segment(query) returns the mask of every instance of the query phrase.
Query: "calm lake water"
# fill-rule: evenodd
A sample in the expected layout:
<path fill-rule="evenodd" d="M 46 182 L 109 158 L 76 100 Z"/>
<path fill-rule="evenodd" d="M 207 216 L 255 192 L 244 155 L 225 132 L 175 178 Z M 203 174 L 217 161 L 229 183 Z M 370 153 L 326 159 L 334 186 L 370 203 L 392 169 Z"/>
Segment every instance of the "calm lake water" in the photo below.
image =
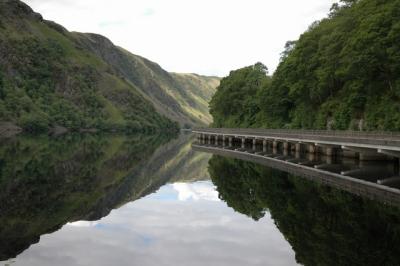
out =
<path fill-rule="evenodd" d="M 70 135 L 56 138 L 44 137 L 19 137 L 14 139 L 0 140 L 0 265 L 141 265 L 203 265 L 400 265 L 400 212 L 398 208 L 360 198 L 349 193 L 322 186 L 292 175 L 252 163 L 193 151 L 191 147 L 192 135 L 182 135 L 178 138 L 155 136 L 116 136 Z"/>

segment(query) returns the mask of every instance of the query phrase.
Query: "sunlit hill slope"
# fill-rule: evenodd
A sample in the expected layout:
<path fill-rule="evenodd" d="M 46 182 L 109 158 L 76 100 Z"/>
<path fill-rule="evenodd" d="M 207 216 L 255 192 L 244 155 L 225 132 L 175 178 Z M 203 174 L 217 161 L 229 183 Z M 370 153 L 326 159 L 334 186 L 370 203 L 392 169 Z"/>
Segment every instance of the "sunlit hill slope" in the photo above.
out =
<path fill-rule="evenodd" d="M 219 82 L 219 78 L 201 76 L 189 74 L 171 74 L 164 70 L 157 64 L 114 45 L 111 41 L 101 35 L 85 33 L 70 32 L 56 23 L 44 20 L 40 14 L 34 12 L 29 6 L 18 0 L 2 0 L 0 4 L 0 122 L 9 122 L 19 125 L 27 131 L 44 131 L 59 125 L 69 129 L 95 128 L 103 130 L 158 131 L 162 129 L 176 130 L 177 126 L 176 122 L 183 126 L 205 125 L 211 122 L 207 104 Z"/>

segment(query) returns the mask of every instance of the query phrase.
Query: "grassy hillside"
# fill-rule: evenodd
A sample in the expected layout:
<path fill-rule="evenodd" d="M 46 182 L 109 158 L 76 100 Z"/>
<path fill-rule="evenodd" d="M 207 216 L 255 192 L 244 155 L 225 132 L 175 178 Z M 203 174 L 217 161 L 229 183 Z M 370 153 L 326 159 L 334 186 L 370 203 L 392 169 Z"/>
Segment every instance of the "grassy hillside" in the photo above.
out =
<path fill-rule="evenodd" d="M 171 119 L 178 122 L 182 125 L 188 125 L 188 126 L 209 124 L 212 120 L 208 108 L 208 103 L 219 84 L 219 78 L 215 77 L 208 77 L 192 74 L 180 74 L 170 73 L 164 70 L 157 64 L 114 45 L 111 41 L 101 35 L 93 34 L 73 33 L 74 40 L 82 47 L 90 51 L 110 65 L 117 75 L 121 77 L 126 81 L 135 86 L 144 97 L 153 103 L 158 112 L 164 114 Z"/>
<path fill-rule="evenodd" d="M 209 95 L 210 87 L 202 87 L 207 81 L 201 83 L 196 87 L 188 83 L 183 84 L 156 64 L 113 45 L 111 41 L 100 35 L 69 32 L 58 24 L 45 20 L 28 6 L 18 0 L 5 0 L 0 2 L 0 122 L 13 122 L 28 131 L 45 131 L 50 127 L 61 126 L 75 130 L 85 128 L 96 128 L 102 130 L 153 131 L 177 129 L 177 123 L 192 125 L 207 124 L 210 120 L 207 109 L 202 105 L 196 103 L 205 101 L 202 93 L 196 95 L 192 91 L 206 90 L 203 95 Z"/>
<path fill-rule="evenodd" d="M 215 126 L 224 126 L 225 121 L 231 122 L 233 116 L 220 111 L 219 105 L 229 105 L 229 100 L 236 101 L 229 108 L 237 108 L 236 113 L 242 113 L 243 119 L 249 123 L 238 120 L 233 126 L 248 126 L 274 128 L 284 128 L 376 130 L 385 130 L 396 131 L 400 129 L 400 2 L 396 0 L 346 0 L 332 6 L 328 18 L 313 23 L 298 41 L 288 42 L 282 55 L 281 61 L 270 82 L 262 82 L 255 84 L 245 76 L 241 79 L 236 75 L 232 75 L 223 81 L 231 95 L 225 94 L 220 89 L 212 103 L 214 119 L 222 122 Z M 242 82 L 244 86 L 256 87 L 241 99 L 234 96 L 235 92 L 241 94 L 240 87 Z M 242 68 L 241 73 L 247 72 Z"/>
<path fill-rule="evenodd" d="M 160 147 L 154 154 L 152 158 L 148 161 L 148 165 L 144 174 L 148 180 L 149 177 L 166 180 L 170 183 L 179 182 L 193 182 L 203 180 L 207 180 L 209 177 L 207 170 L 207 164 L 212 155 L 205 153 L 196 152 L 192 150 L 191 145 L 194 139 L 191 134 L 183 134 L 178 138 Z"/>
<path fill-rule="evenodd" d="M 208 125 L 212 122 L 212 117 L 209 112 L 209 103 L 216 90 L 220 83 L 220 78 L 216 77 L 210 77 L 202 76 L 195 74 L 191 74 L 171 73 L 172 76 L 177 83 L 178 83 L 185 93 L 180 93 L 182 96 L 177 95 L 176 98 L 181 105 L 184 110 L 193 117 L 200 120 L 204 123 Z"/>

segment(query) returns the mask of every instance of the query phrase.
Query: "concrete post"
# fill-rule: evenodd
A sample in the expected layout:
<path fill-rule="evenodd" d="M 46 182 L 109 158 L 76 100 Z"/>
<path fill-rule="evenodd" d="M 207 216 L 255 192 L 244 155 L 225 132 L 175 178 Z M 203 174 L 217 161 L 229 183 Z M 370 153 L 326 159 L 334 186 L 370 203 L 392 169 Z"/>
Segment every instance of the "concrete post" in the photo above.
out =
<path fill-rule="evenodd" d="M 315 154 L 316 152 L 316 146 L 313 144 L 309 144 L 308 147 L 308 152 L 311 154 Z"/>
<path fill-rule="evenodd" d="M 224 148 L 226 144 L 226 139 L 224 135 L 222 137 L 222 147 Z"/>
<path fill-rule="evenodd" d="M 284 156 L 287 156 L 289 151 L 289 143 L 288 142 L 284 142 L 283 145 L 283 152 Z"/>
<path fill-rule="evenodd" d="M 255 138 L 254 137 L 253 142 L 252 144 L 254 145 L 252 147 L 254 152 L 256 149 L 256 145 L 257 139 Z"/>
<path fill-rule="evenodd" d="M 273 154 L 277 154 L 278 152 L 278 143 L 275 139 L 275 141 L 273 141 Z"/>
<path fill-rule="evenodd" d="M 295 158 L 298 159 L 301 157 L 301 143 L 296 143 L 295 146 Z"/>
<path fill-rule="evenodd" d="M 267 150 L 267 140 L 263 140 L 263 152 L 266 152 Z"/>
<path fill-rule="evenodd" d="M 208 144 L 211 145 L 211 143 L 212 139 L 211 141 L 212 136 L 210 134 L 208 137 Z"/>
<path fill-rule="evenodd" d="M 296 154 L 297 152 L 300 153 L 301 151 L 301 143 L 297 143 L 295 144 L 295 148 Z"/>
<path fill-rule="evenodd" d="M 334 151 L 333 147 L 326 147 L 325 150 L 325 155 L 329 157 L 332 157 L 334 155 Z"/>
<path fill-rule="evenodd" d="M 289 146 L 289 143 L 288 142 L 284 142 L 283 144 L 283 148 L 284 150 L 288 150 Z"/>
<path fill-rule="evenodd" d="M 231 148 L 233 143 L 233 137 L 229 137 L 228 139 L 229 143 L 229 147 Z"/>
<path fill-rule="evenodd" d="M 245 149 L 245 144 L 246 138 L 243 137 L 241 140 L 241 148 L 244 149 Z"/>

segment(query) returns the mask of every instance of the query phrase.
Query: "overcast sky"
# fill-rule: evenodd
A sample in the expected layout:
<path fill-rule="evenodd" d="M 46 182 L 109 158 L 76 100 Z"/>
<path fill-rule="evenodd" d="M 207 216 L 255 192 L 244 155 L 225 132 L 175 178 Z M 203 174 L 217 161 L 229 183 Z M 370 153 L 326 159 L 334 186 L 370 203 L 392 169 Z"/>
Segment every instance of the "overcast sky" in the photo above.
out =
<path fill-rule="evenodd" d="M 267 65 L 272 73 L 279 62 L 280 55 L 287 40 L 295 40 L 314 21 L 325 17 L 334 0 L 176 0 L 23 0 L 36 11 L 42 14 L 46 19 L 55 21 L 72 31 L 89 32 L 99 33 L 111 39 L 115 44 L 123 47 L 135 54 L 143 56 L 158 63 L 168 71 L 179 72 L 190 72 L 208 75 L 226 76 L 230 70 L 253 64 L 259 61 Z"/>

